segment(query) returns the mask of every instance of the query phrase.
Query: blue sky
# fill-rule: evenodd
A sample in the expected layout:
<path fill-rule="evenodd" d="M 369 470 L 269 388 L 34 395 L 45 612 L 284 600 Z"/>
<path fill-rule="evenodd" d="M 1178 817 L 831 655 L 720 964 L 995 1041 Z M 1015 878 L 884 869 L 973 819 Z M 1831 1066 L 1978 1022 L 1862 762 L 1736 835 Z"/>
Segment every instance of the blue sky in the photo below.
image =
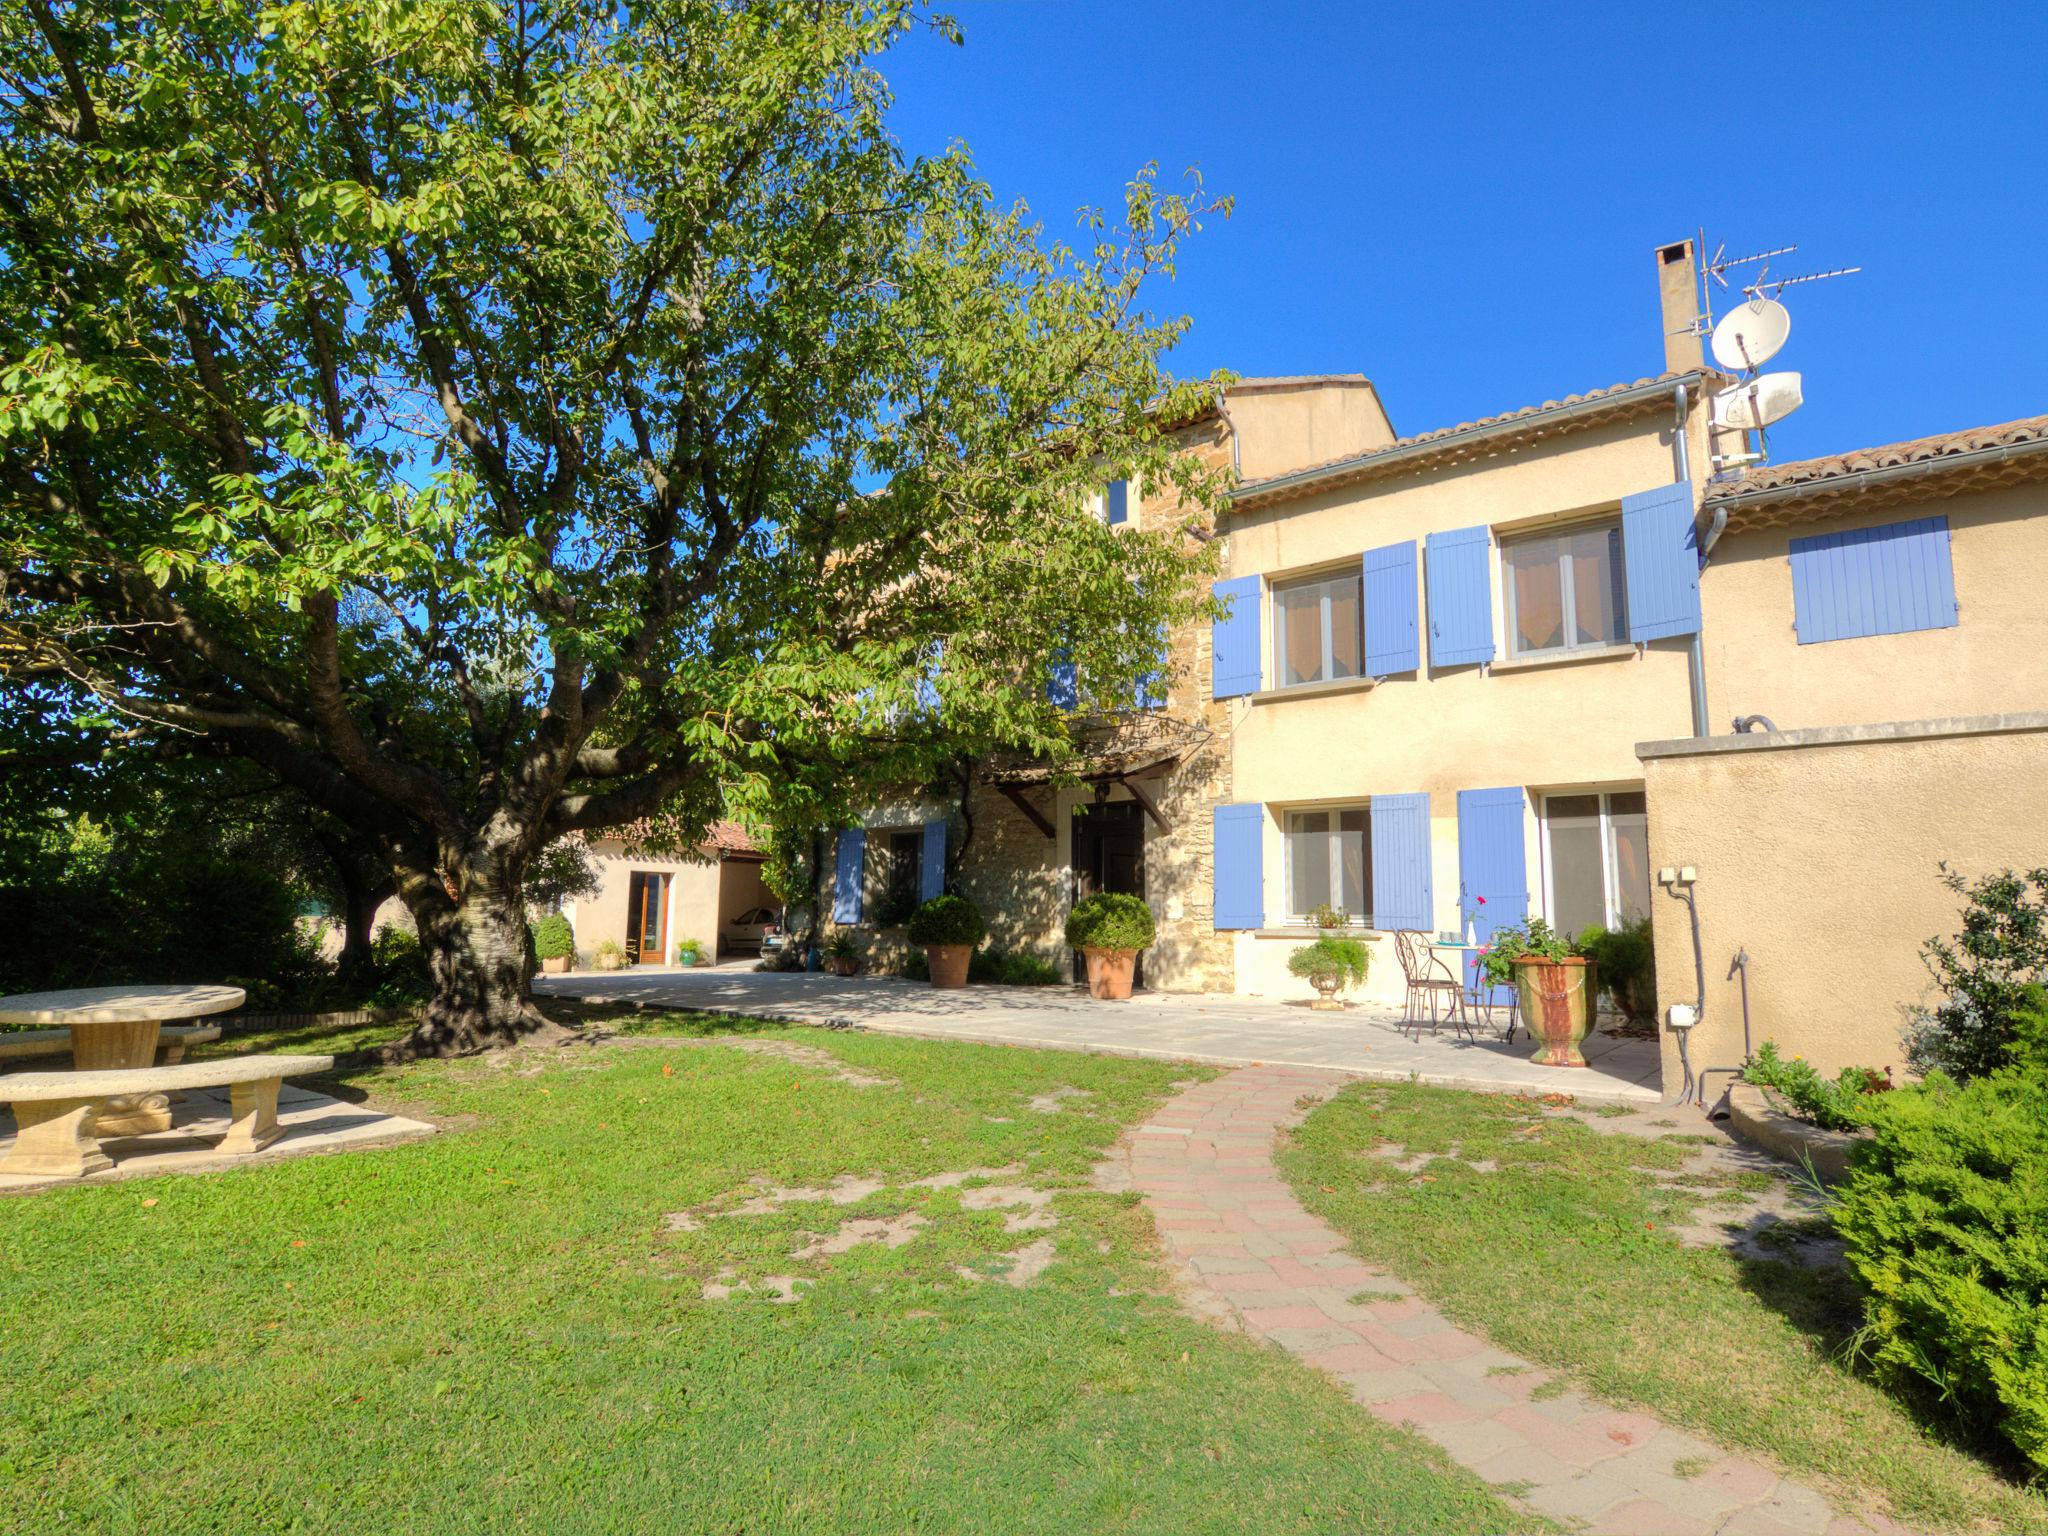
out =
<path fill-rule="evenodd" d="M 1862 274 L 1788 290 L 1794 334 L 1774 366 L 1803 371 L 1807 405 L 1772 432 L 1772 458 L 1787 460 L 2048 411 L 2048 14 L 2036 7 L 1711 5 L 1379 6 L 1294 0 L 969 0 L 955 5 L 965 48 L 918 36 L 882 61 L 899 98 L 894 128 L 913 153 L 965 139 L 1000 199 L 1028 201 L 1053 236 L 1073 238 L 1078 206 L 1116 202 L 1125 179 L 1150 159 L 1168 176 L 1198 165 L 1212 191 L 1236 197 L 1235 216 L 1201 235 L 1155 306 L 1192 315 L 1195 329 L 1170 363 L 1176 374 L 1364 371 L 1377 384 L 1398 432 L 1416 432 L 1660 371 L 1662 356 L 1652 249 L 1704 227 L 1732 253 L 1797 242 L 1780 273 L 1862 264 Z"/>

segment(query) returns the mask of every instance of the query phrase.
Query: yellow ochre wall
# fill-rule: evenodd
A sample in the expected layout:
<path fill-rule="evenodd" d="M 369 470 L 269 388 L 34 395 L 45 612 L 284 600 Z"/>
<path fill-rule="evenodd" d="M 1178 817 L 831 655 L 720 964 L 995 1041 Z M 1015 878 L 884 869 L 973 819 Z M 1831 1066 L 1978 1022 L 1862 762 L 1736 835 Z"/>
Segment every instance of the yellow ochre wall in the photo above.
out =
<path fill-rule="evenodd" d="M 1694 866 L 1705 978 L 1705 1012 L 1689 1047 L 1694 1068 L 1739 1066 L 1744 1045 L 1741 985 L 1728 974 L 1738 951 L 1747 951 L 1751 1042 L 1773 1039 L 1830 1075 L 1849 1064 L 1902 1067 L 1901 1034 L 1913 1007 L 1937 1000 L 1918 949 L 1925 939 L 1958 931 L 1960 901 L 1939 879 L 1942 860 L 1971 880 L 2003 869 L 2048 865 L 2048 712 L 2025 715 L 1856 727 L 1644 745 L 1652 868 Z M 1660 889 L 1652 892 L 1660 1009 L 1695 1000 L 1695 958 L 1684 906 Z M 1676 1041 L 1662 1032 L 1664 1083 L 1674 1091 L 1681 1080 Z"/>
<path fill-rule="evenodd" d="M 1394 434 L 1375 390 L 1365 379 L 1335 379 L 1297 382 L 1250 381 L 1227 392 L 1227 418 L 1236 432 L 1235 460 L 1242 480 L 1247 483 L 1383 448 L 1394 442 Z"/>
<path fill-rule="evenodd" d="M 1726 731 L 1735 716 L 1763 714 L 1779 729 L 1955 716 L 2048 706 L 2048 604 L 2042 600 L 2042 576 L 2048 562 L 2048 485 L 2037 483 L 1903 505 L 1854 516 L 1727 534 L 1716 544 L 1702 578 L 1708 689 L 1716 731 Z M 1800 645 L 1796 637 L 1788 542 L 1794 537 L 1875 526 L 1937 514 L 1948 516 L 1959 621 L 1957 627 Z"/>
<path fill-rule="evenodd" d="M 1388 793 L 1428 792 L 1432 798 L 1434 931 L 1460 925 L 1456 791 L 1517 786 L 1545 790 L 1634 787 L 1642 780 L 1636 742 L 1691 734 L 1689 641 L 1675 638 L 1580 659 L 1429 669 L 1428 604 L 1420 597 L 1422 670 L 1377 684 L 1324 693 L 1270 693 L 1232 701 L 1232 801 L 1265 804 L 1265 902 L 1269 925 L 1279 924 L 1285 903 L 1282 812 Z M 1278 578 L 1349 566 L 1368 548 L 1482 523 L 1511 533 L 1618 513 L 1621 496 L 1670 483 L 1676 473 L 1670 409 L 1455 467 L 1422 471 L 1237 515 L 1230 522 L 1227 575 Z M 1287 957 L 1305 938 L 1268 931 L 1237 937 L 1237 990 L 1258 995 L 1306 998 L 1312 991 L 1285 971 Z M 1391 940 L 1380 937 L 1363 999 L 1399 1002 L 1403 984 Z M 1532 912 L 1542 912 L 1544 885 L 1534 804 L 1524 820 Z M 1496 655 L 1506 657 L 1498 542 L 1493 561 Z M 1265 677 L 1273 678 L 1270 595 L 1261 606 Z M 1695 465 L 1702 440 L 1694 407 Z"/>

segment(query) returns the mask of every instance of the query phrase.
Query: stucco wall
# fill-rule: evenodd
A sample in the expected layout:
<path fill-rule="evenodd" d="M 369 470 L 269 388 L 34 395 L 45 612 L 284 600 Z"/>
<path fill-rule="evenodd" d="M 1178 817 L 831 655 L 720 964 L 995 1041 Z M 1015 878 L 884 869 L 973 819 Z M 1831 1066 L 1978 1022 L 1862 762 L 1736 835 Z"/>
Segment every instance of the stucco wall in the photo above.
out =
<path fill-rule="evenodd" d="M 613 843 L 592 844 L 592 861 L 599 877 L 596 891 L 562 905 L 574 931 L 580 963 L 587 963 L 596 946 L 608 939 L 624 948 L 628 929 L 632 873 L 662 873 L 670 876 L 665 962 L 672 960 L 677 942 L 687 938 L 697 938 L 707 955 L 715 953 L 720 907 L 720 864 L 714 860 L 694 861 L 629 854 Z"/>
<path fill-rule="evenodd" d="M 1309 937 L 1277 934 L 1285 897 L 1284 812 L 1400 792 L 1431 795 L 1433 932 L 1460 927 L 1456 794 L 1463 789 L 1519 787 L 1532 792 L 1524 827 L 1532 912 L 1543 913 L 1545 884 L 1534 795 L 1590 789 L 1630 789 L 1642 781 L 1636 742 L 1691 733 L 1689 641 L 1676 638 L 1581 659 L 1506 663 L 1506 622 L 1497 544 L 1492 566 L 1497 664 L 1432 670 L 1428 664 L 1428 605 L 1422 598 L 1422 668 L 1369 687 L 1322 694 L 1268 693 L 1231 702 L 1232 799 L 1267 807 L 1263 847 L 1268 931 L 1234 939 L 1238 991 L 1280 997 L 1311 997 L 1312 988 L 1286 971 L 1287 956 Z M 1497 455 L 1464 467 L 1390 478 L 1231 519 L 1230 573 L 1282 577 L 1356 561 L 1366 548 L 1481 523 L 1511 533 L 1618 512 L 1622 495 L 1670 483 L 1676 470 L 1669 415 L 1646 417 Z M 1365 999 L 1399 1002 L 1404 985 L 1390 938 L 1377 938 Z M 1266 678 L 1274 677 L 1270 599 L 1260 623 Z"/>
<path fill-rule="evenodd" d="M 1645 758 L 1652 868 L 1695 866 L 1705 974 L 1705 1014 L 1690 1048 L 1695 1067 L 1736 1065 L 1743 1055 L 1742 995 L 1729 970 L 1738 950 L 1748 953 L 1751 1040 L 1772 1039 L 1831 1075 L 1845 1065 L 1900 1065 L 1900 1033 L 1912 1007 L 1933 1001 L 1919 946 L 1928 938 L 1957 931 L 1959 903 L 1938 879 L 1943 860 L 1971 879 L 2002 869 L 2048 864 L 2048 715 L 2027 729 L 1990 733 L 1968 728 L 1847 743 L 1770 744 L 1857 732 L 1787 733 L 1778 737 L 1722 738 L 1719 751 L 1675 743 L 1646 745 L 1645 751 L 1682 750 Z M 1660 1010 L 1694 998 L 1695 958 L 1682 904 L 1660 890 L 1654 893 Z M 1677 1049 L 1665 1032 L 1665 1081 L 1679 1082 Z"/>
<path fill-rule="evenodd" d="M 1373 385 L 1361 379 L 1309 382 L 1288 386 L 1255 384 L 1231 390 L 1226 400 L 1229 415 L 1238 435 L 1239 468 L 1245 481 L 1250 482 L 1382 448 L 1394 442 L 1394 434 Z"/>
<path fill-rule="evenodd" d="M 1701 578 L 1709 695 L 1718 731 L 1737 715 L 1764 714 L 1782 730 L 1852 723 L 1963 715 L 2048 705 L 2048 605 L 2041 601 L 2041 573 L 2048 559 L 2048 486 L 2033 484 L 1887 508 L 1865 515 L 1724 535 Z M 1948 517 L 1959 623 L 1949 628 L 1800 645 L 1796 636 L 1788 545 L 1793 537 L 1867 527 L 1938 514 Z"/>

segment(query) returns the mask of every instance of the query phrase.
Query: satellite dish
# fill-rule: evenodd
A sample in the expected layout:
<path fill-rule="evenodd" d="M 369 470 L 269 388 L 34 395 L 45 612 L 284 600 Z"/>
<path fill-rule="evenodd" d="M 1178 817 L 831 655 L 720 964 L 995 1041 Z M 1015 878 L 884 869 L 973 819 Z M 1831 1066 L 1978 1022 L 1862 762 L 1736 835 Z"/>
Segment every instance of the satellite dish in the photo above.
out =
<path fill-rule="evenodd" d="M 1723 426 L 1745 430 L 1763 428 L 1789 415 L 1803 404 L 1801 376 L 1797 371 L 1781 371 L 1763 374 L 1750 381 L 1723 390 L 1714 397 L 1714 415 Z"/>
<path fill-rule="evenodd" d="M 1772 299 L 1753 297 L 1735 308 L 1715 325 L 1710 346 L 1717 363 L 1730 371 L 1747 372 L 1760 366 L 1780 350 L 1789 336 L 1790 315 L 1783 305 Z"/>

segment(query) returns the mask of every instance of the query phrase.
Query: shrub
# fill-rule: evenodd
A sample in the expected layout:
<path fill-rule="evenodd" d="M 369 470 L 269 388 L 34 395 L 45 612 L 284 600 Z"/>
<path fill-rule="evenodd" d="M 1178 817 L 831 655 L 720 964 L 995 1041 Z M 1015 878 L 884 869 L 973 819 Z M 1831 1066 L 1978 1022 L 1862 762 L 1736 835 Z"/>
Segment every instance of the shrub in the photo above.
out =
<path fill-rule="evenodd" d="M 1995 1071 L 2007 1062 L 2017 1020 L 2035 988 L 2048 983 L 2048 868 L 2037 868 L 2022 876 L 2008 870 L 1970 884 L 1944 865 L 1942 883 L 1965 900 L 1961 931 L 1949 939 L 1932 938 L 1923 945 L 1923 957 L 1944 998 L 1934 1010 L 1922 1012 L 1906 1037 L 1906 1059 L 1921 1072 L 1939 1070 L 1961 1081 Z"/>
<path fill-rule="evenodd" d="M 1339 978 L 1339 990 L 1365 982 L 1372 954 L 1364 941 L 1354 938 L 1327 935 L 1295 950 L 1288 958 L 1288 969 L 1294 975 L 1306 978 L 1335 975 Z"/>
<path fill-rule="evenodd" d="M 1513 960 L 1526 955 L 1551 960 L 1558 960 L 1580 953 L 1576 945 L 1551 929 L 1546 920 L 1540 917 L 1530 917 L 1526 924 L 1502 927 L 1496 930 L 1485 949 L 1479 951 L 1478 966 L 1488 981 L 1495 984 L 1511 984 L 1515 979 Z"/>
<path fill-rule="evenodd" d="M 976 946 L 987 934 L 986 924 L 980 909 L 965 898 L 954 894 L 942 894 L 922 904 L 909 917 L 906 936 L 911 943 L 922 946 L 967 944 Z"/>
<path fill-rule="evenodd" d="M 1744 1066 L 1744 1081 L 1771 1089 L 1799 1117 L 1828 1130 L 1849 1130 L 1868 1124 L 1878 1109 L 1872 1098 L 1893 1088 L 1888 1071 L 1856 1066 L 1847 1067 L 1831 1082 L 1802 1057 L 1782 1058 L 1774 1042 L 1766 1039 Z"/>
<path fill-rule="evenodd" d="M 1936 1074 L 1924 1088 L 1887 1095 L 1873 1119 L 1873 1140 L 1854 1156 L 1833 1217 L 1851 1265 L 1866 1289 L 1864 1341 L 1878 1377 L 1894 1387 L 1927 1386 L 1973 1431 L 1996 1431 L 2011 1442 L 2039 1474 L 2048 1473 L 2048 1240 L 2048 1076 L 2009 1069 L 1962 1085 Z"/>
<path fill-rule="evenodd" d="M 1129 894 L 1104 892 L 1087 897 L 1075 906 L 1065 925 L 1065 938 L 1070 947 L 1079 949 L 1143 950 L 1154 941 L 1156 926 L 1149 907 L 1141 898 Z"/>
<path fill-rule="evenodd" d="M 1611 930 L 1595 924 L 1580 932 L 1576 948 L 1594 963 L 1598 983 L 1630 1022 L 1652 1018 L 1655 1012 L 1656 980 L 1651 921 L 1645 916 Z"/>
<path fill-rule="evenodd" d="M 990 949 L 976 950 L 970 959 L 969 980 L 975 982 L 1017 986 L 1039 986 L 1060 984 L 1064 978 L 1058 968 L 1031 952 L 1008 953 Z"/>
<path fill-rule="evenodd" d="M 542 918 L 532 929 L 532 941 L 535 954 L 541 960 L 568 958 L 574 953 L 574 934 L 568 919 L 560 913 L 552 913 Z"/>

